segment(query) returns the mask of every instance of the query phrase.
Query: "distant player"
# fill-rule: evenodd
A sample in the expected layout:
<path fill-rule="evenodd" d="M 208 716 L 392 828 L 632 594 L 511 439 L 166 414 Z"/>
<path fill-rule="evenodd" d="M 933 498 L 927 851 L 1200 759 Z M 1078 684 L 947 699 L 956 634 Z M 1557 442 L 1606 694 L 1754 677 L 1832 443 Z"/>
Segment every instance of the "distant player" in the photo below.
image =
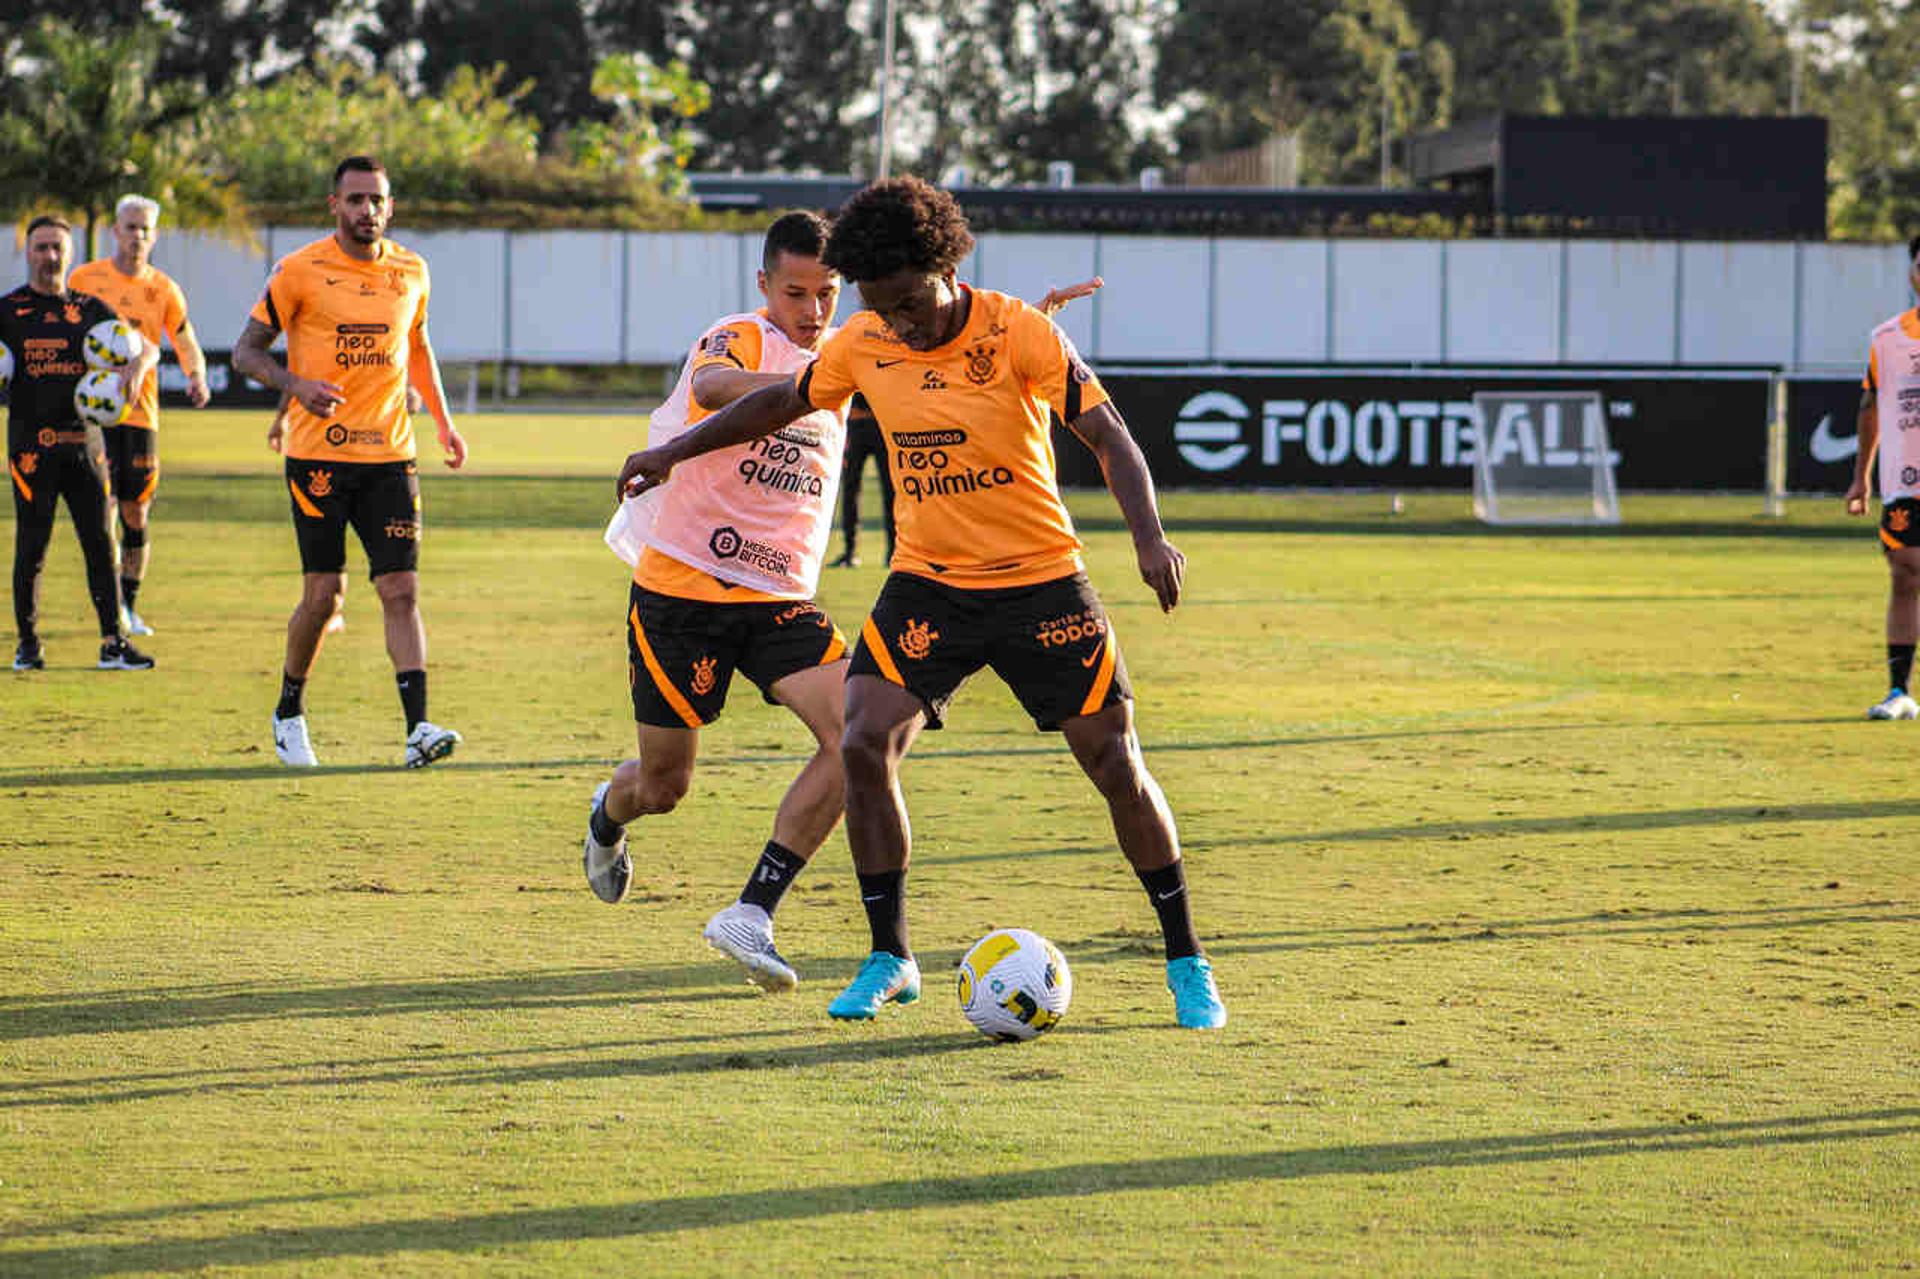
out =
<path fill-rule="evenodd" d="M 64 497 L 84 554 L 89 589 L 101 635 L 98 667 L 111 670 L 151 670 L 155 660 L 131 646 L 121 632 L 121 603 L 114 568 L 107 480 L 94 440 L 76 413 L 73 389 L 86 370 L 82 339 L 93 325 L 116 317 L 106 302 L 68 287 L 73 246 L 71 225 L 59 217 L 38 216 L 27 229 L 28 283 L 0 299 L 0 337 L 15 361 L 8 415 L 8 463 L 15 503 L 15 551 L 12 584 L 18 643 L 12 669 L 17 671 L 44 670 L 45 659 L 37 627 L 39 585 L 60 499 Z M 121 373 L 122 388 L 130 394 L 150 375 L 159 353 L 150 342 Z"/>
<path fill-rule="evenodd" d="M 1920 706 L 1909 690 L 1916 645 L 1920 640 L 1920 432 L 1920 330 L 1920 307 L 1892 316 L 1873 331 L 1857 419 L 1859 443 L 1853 480 L 1845 497 L 1849 514 L 1865 514 L 1869 476 L 1878 450 L 1879 492 L 1882 504 L 1879 535 L 1891 577 L 1885 624 L 1889 690 L 1885 698 L 1866 712 L 1874 720 L 1910 720 L 1920 716 Z M 1908 242 L 1908 285 L 1920 296 L 1920 234 Z"/>
<path fill-rule="evenodd" d="M 162 338 L 173 346 L 187 380 L 189 402 L 202 408 L 209 400 L 204 357 L 188 317 L 186 297 L 176 282 L 149 263 L 161 206 L 145 196 L 127 195 L 118 202 L 112 229 L 116 244 L 114 255 L 78 266 L 71 275 L 71 287 L 104 300 L 156 350 Z M 136 603 L 150 560 L 149 513 L 160 473 L 158 454 L 158 369 L 148 372 L 122 423 L 104 430 L 109 477 L 120 515 L 120 586 L 129 635 L 140 636 L 154 633 L 138 612 Z"/>
<path fill-rule="evenodd" d="M 394 207 L 386 171 L 376 158 L 353 155 L 337 165 L 328 202 L 336 232 L 281 258 L 235 347 L 234 369 L 292 397 L 285 442 L 285 471 L 304 576 L 302 599 L 289 620 L 282 690 L 271 724 L 277 755 L 288 766 L 316 765 L 303 706 L 305 685 L 344 587 L 345 533 L 350 523 L 368 557 L 406 724 L 403 763 L 421 767 L 452 753 L 461 736 L 427 720 L 426 635 L 418 607 L 418 551 L 422 528 L 414 435 L 405 397 L 409 383 L 419 391 L 435 421 L 448 466 L 458 469 L 466 459 L 466 445 L 450 417 L 427 329 L 429 274 L 423 258 L 384 237 Z M 283 368 L 268 351 L 280 332 L 287 334 L 288 364 Z"/>
<path fill-rule="evenodd" d="M 1056 487 L 1048 414 L 1056 412 L 1095 453 L 1133 537 L 1139 571 L 1166 611 L 1180 600 L 1185 557 L 1165 539 L 1145 461 L 1101 384 L 1050 320 L 1014 297 L 958 284 L 957 267 L 974 245 L 964 217 L 952 196 L 917 179 L 878 182 L 853 197 L 838 215 L 823 260 L 856 284 L 869 310 L 852 317 L 793 382 L 756 391 L 685 434 L 628 458 L 621 481 L 642 491 L 709 451 L 768 437 L 816 409 L 841 409 L 857 390 L 872 404 L 892 453 L 899 541 L 891 570 L 850 661 L 843 746 L 848 832 L 874 947 L 859 973 L 828 1009 L 836 1019 L 873 1019 L 886 1003 L 917 1000 L 921 977 L 908 942 L 904 885 L 911 843 L 899 767 L 921 730 L 940 727 L 952 695 L 970 674 L 990 664 L 1044 731 L 1058 728 L 1107 803 L 1118 840 L 1160 919 L 1177 1022 L 1193 1029 L 1222 1027 L 1227 1014 L 1195 935 L 1172 813 L 1140 754 L 1126 672 L 1108 616 L 1082 570 L 1079 543 Z"/>
<path fill-rule="evenodd" d="M 891 561 L 895 539 L 892 488 L 888 478 L 887 448 L 872 411 L 861 397 L 856 396 L 849 407 L 841 502 L 842 554 L 833 562 L 836 567 L 852 567 L 860 564 L 858 549 L 862 476 L 867 459 L 873 460 L 879 477 L 887 561 Z"/>

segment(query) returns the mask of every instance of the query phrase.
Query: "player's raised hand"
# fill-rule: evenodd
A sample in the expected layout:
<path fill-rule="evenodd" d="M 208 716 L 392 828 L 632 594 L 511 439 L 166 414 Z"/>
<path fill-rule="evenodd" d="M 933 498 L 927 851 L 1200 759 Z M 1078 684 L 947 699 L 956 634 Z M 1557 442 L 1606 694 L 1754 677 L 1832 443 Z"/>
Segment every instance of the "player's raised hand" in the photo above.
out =
<path fill-rule="evenodd" d="M 1056 314 L 1072 301 L 1090 296 L 1104 286 L 1104 278 L 1096 276 L 1088 280 L 1065 286 L 1050 289 L 1037 305 L 1038 310 L 1050 317 Z"/>
<path fill-rule="evenodd" d="M 1181 596 L 1186 558 L 1180 550 L 1163 537 L 1159 541 L 1138 549 L 1138 563 L 1142 578 L 1154 591 L 1163 612 L 1171 612 L 1177 605 Z"/>
<path fill-rule="evenodd" d="M 330 416 L 338 406 L 344 402 L 343 388 L 329 381 L 294 378 L 288 384 L 287 391 L 309 411 L 316 416 L 324 418 Z"/>
<path fill-rule="evenodd" d="M 627 497 L 636 496 L 664 482 L 672 469 L 673 462 L 664 456 L 662 450 L 646 449 L 630 454 L 622 467 L 617 486 L 616 501 L 624 501 Z"/>
<path fill-rule="evenodd" d="M 464 464 L 469 453 L 463 435 L 450 423 L 439 434 L 439 440 L 446 464 L 450 469 L 460 469 Z"/>

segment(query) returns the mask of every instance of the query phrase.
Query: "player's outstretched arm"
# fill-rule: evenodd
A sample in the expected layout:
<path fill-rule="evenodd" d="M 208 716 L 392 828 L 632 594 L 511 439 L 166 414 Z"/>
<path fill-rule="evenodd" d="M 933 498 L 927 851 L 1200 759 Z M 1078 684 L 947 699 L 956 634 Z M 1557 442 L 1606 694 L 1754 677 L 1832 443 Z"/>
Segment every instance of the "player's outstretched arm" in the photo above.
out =
<path fill-rule="evenodd" d="M 792 373 L 755 372 L 712 365 L 696 371 L 691 386 L 694 400 L 705 410 L 714 412 L 764 387 L 793 382 Z"/>
<path fill-rule="evenodd" d="M 1104 402 L 1078 416 L 1069 426 L 1095 455 L 1131 533 L 1142 578 L 1154 591 L 1164 612 L 1172 610 L 1180 602 L 1186 557 L 1167 540 L 1160 520 L 1155 489 L 1145 459 L 1122 418 L 1110 402 Z"/>
<path fill-rule="evenodd" d="M 1054 316 L 1072 301 L 1090 296 L 1104 286 L 1103 277 L 1096 277 L 1074 284 L 1049 289 L 1048 293 L 1036 304 L 1036 308 L 1049 317 Z"/>
<path fill-rule="evenodd" d="M 304 379 L 296 376 L 271 356 L 270 348 L 279 330 L 250 317 L 236 342 L 232 357 L 232 367 L 238 372 L 270 388 L 289 394 L 317 417 L 328 417 L 344 400 L 341 387 L 328 381 Z"/>
<path fill-rule="evenodd" d="M 1847 513 L 1854 515 L 1864 514 L 1867 508 L 1868 479 L 1872 473 L 1873 460 L 1878 440 L 1878 417 L 1874 390 L 1864 388 L 1857 412 L 1857 428 L 1858 444 L 1853 479 L 1847 491 L 1845 500 Z"/>
<path fill-rule="evenodd" d="M 455 426 L 448 410 L 440 371 L 424 323 L 414 328 L 410 337 L 409 382 L 412 388 L 419 392 L 424 407 L 433 417 L 446 463 L 450 469 L 460 469 L 467 457 L 467 447 L 463 437 Z"/>
<path fill-rule="evenodd" d="M 748 394 L 693 428 L 657 446 L 630 454 L 619 474 L 616 501 L 638 494 L 665 481 L 674 465 L 700 455 L 767 436 L 810 412 L 813 406 L 801 394 L 793 378 L 784 376 L 782 381 Z"/>

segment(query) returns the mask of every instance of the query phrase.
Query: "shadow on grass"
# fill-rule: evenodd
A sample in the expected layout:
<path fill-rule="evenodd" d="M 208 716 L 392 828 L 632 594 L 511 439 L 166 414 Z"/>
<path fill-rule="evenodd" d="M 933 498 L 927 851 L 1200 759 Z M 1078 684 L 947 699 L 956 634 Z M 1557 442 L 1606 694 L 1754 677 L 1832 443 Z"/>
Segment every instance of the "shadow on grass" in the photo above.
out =
<path fill-rule="evenodd" d="M 65 1245 L 0 1252 L 0 1267 L 73 1277 L 362 1258 L 509 1250 L 548 1243 L 566 1244 L 835 1217 L 1028 1202 L 1350 1176 L 1395 1176 L 1437 1170 L 1569 1164 L 1619 1157 L 1678 1156 L 1908 1139 L 1920 1133 L 1920 1107 L 1895 1108 L 1732 1121 L 1583 1129 L 1477 1137 L 1087 1162 L 1026 1170 L 999 1168 L 981 1174 L 795 1186 L 741 1193 L 690 1193 L 585 1207 L 515 1209 L 455 1216 L 395 1217 L 333 1225 L 303 1224 L 297 1233 L 269 1227 L 192 1239 Z"/>
<path fill-rule="evenodd" d="M 1855 723 L 1860 717 L 1850 715 L 1777 719 L 1723 719 L 1613 723 L 1575 722 L 1397 729 L 1352 733 L 1307 733 L 1259 738 L 1148 742 L 1145 748 L 1149 757 L 1173 753 L 1242 751 L 1389 741 L 1517 735 L 1714 728 L 1798 727 Z M 114 768 L 56 774 L 37 772 L 0 772 L 0 788 L 52 789 L 209 781 L 280 782 L 335 776 L 402 774 L 405 770 L 390 764 L 339 765 L 291 771 L 277 763 L 183 768 Z M 432 766 L 435 773 L 489 773 L 587 768 L 609 769 L 616 760 L 605 757 L 538 760 L 452 760 Z M 1069 758 L 1066 748 L 1050 734 L 1043 742 L 1029 745 L 916 750 L 910 760 L 991 758 L 1039 756 Z M 803 764 L 812 756 L 770 752 L 703 755 L 701 764 L 707 768 L 734 765 Z"/>

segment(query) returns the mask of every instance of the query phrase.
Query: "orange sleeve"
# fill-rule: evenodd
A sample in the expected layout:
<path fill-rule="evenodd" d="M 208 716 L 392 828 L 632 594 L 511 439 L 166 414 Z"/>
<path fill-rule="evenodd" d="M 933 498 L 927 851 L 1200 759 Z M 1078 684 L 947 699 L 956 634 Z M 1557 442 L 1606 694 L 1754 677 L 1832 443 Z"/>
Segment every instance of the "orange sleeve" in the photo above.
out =
<path fill-rule="evenodd" d="M 298 308 L 298 301 L 293 288 L 287 263 L 283 261 L 275 266 L 258 301 L 249 313 L 251 318 L 282 332 L 288 331 Z"/>
<path fill-rule="evenodd" d="M 865 312 L 843 327 L 824 345 L 818 358 L 799 374 L 798 389 L 813 407 L 838 412 L 846 405 L 858 388 L 853 379 L 853 353 L 856 347 L 862 319 L 873 320 Z"/>
<path fill-rule="evenodd" d="M 1035 309 L 1020 303 L 1010 324 L 1013 367 L 1026 381 L 1034 397 L 1048 404 L 1063 422 L 1070 424 L 1084 413 L 1110 400 L 1110 396 L 1065 334 L 1051 320 Z"/>
<path fill-rule="evenodd" d="M 703 368 L 718 366 L 757 373 L 761 362 L 763 341 L 759 326 L 746 319 L 716 326 L 704 334 L 697 345 L 691 371 L 696 373 Z"/>

